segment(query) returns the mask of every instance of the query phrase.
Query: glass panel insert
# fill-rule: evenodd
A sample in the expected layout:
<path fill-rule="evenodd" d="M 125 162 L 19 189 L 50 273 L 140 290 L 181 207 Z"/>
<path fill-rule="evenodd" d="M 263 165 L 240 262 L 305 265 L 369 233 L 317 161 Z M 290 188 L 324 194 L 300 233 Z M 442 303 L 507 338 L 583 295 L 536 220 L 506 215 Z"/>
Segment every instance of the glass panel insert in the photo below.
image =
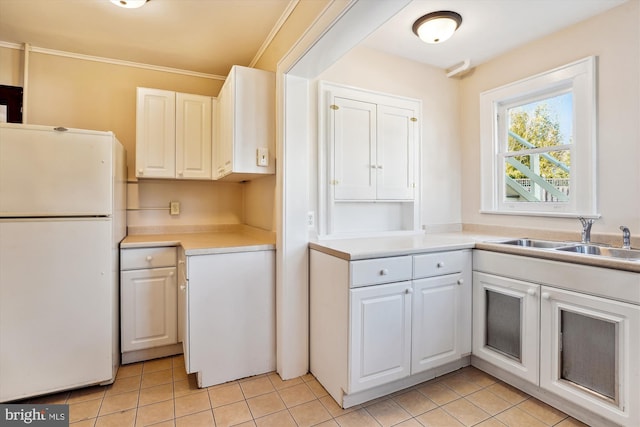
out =
<path fill-rule="evenodd" d="M 507 295 L 487 289 L 485 290 L 486 312 L 486 346 L 490 347 L 499 352 L 511 358 L 521 361 L 521 299 L 517 297 Z"/>
<path fill-rule="evenodd" d="M 617 402 L 616 390 L 617 360 L 617 346 L 616 341 L 617 329 L 615 323 L 582 314 L 561 310 L 561 378 L 584 387 Z"/>

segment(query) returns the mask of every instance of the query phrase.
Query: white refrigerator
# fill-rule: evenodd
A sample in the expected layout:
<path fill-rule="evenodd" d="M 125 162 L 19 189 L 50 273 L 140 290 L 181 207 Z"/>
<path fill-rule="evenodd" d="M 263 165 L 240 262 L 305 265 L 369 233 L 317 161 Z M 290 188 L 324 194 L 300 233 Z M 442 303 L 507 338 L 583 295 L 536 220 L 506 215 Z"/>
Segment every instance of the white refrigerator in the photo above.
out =
<path fill-rule="evenodd" d="M 126 172 L 125 151 L 113 133 L 41 126 L 0 123 L 0 403 L 95 384 L 105 384 L 113 381 L 119 365 L 119 243 L 126 235 Z"/>

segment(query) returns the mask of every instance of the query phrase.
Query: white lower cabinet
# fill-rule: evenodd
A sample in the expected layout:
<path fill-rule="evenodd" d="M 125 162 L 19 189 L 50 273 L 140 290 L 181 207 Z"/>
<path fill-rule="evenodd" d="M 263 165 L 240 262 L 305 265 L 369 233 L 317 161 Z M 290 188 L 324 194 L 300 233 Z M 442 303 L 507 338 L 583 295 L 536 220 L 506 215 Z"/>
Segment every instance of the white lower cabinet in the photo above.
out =
<path fill-rule="evenodd" d="M 205 387 L 258 374 L 274 371 L 276 366 L 275 351 L 275 255 L 273 250 L 257 251 L 180 256 L 179 267 L 184 266 L 185 275 L 180 280 L 180 310 L 185 366 L 187 373 L 197 373 L 198 387 Z"/>
<path fill-rule="evenodd" d="M 539 285 L 533 283 L 477 272 L 473 272 L 473 354 L 522 378 L 538 385 L 539 325 Z"/>
<path fill-rule="evenodd" d="M 592 426 L 612 426 L 637 427 L 640 423 L 640 298 L 640 274 L 625 271 L 477 250 L 473 257 L 473 365 L 486 371 Z"/>
<path fill-rule="evenodd" d="M 569 401 L 596 411 L 617 424 L 628 426 L 640 426 L 640 393 L 638 364 L 640 360 L 640 307 L 608 299 L 542 286 L 541 305 L 540 385 L 543 389 L 561 395 Z"/>
<path fill-rule="evenodd" d="M 121 351 L 123 355 L 123 363 L 131 362 L 164 355 L 156 352 L 146 353 L 139 351 L 177 344 L 177 294 L 176 247 L 155 248 L 123 249 L 121 253 Z M 175 354 L 175 350 L 168 353 Z"/>
<path fill-rule="evenodd" d="M 350 392 L 356 392 L 408 376 L 410 372 L 411 344 L 411 281 L 358 288 L 350 291 L 351 311 L 351 338 L 350 343 L 351 365 Z"/>
<path fill-rule="evenodd" d="M 311 250 L 310 313 L 310 335 L 311 371 L 339 405 L 346 408 L 413 385 L 468 364 L 468 355 L 471 349 L 471 253 L 467 250 L 349 261 L 315 250 Z"/>

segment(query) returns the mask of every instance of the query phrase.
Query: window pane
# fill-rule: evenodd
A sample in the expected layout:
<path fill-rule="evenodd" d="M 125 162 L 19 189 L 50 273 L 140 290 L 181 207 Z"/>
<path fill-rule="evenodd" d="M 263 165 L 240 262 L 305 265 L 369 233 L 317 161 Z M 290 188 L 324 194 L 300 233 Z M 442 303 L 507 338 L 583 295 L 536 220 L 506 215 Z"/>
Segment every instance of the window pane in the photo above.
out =
<path fill-rule="evenodd" d="M 571 91 L 560 95 L 513 107 L 507 109 L 509 134 L 507 152 L 517 151 L 535 148 L 549 147 L 561 145 L 567 145 L 572 143 L 573 123 L 573 97 Z"/>
<path fill-rule="evenodd" d="M 505 175 L 504 202 L 565 202 L 569 200 L 570 180 L 570 166 L 571 152 L 567 149 L 548 152 L 505 157 L 504 164 Z"/>

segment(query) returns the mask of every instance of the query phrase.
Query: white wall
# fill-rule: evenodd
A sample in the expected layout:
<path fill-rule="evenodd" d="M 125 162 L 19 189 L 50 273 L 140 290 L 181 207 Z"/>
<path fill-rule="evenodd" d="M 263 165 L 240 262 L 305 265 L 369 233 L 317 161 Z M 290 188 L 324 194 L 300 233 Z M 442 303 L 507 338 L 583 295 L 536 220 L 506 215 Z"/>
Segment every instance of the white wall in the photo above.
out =
<path fill-rule="evenodd" d="M 598 187 L 599 209 L 602 216 L 593 227 L 593 232 L 619 234 L 618 226 L 622 224 L 629 226 L 633 234 L 640 231 L 640 1 L 633 0 L 603 14 L 531 43 L 479 66 L 472 74 L 461 81 L 462 175 L 462 219 L 465 224 L 474 224 L 525 227 L 554 230 L 580 231 L 578 219 L 545 218 L 480 214 L 480 149 L 479 96 L 481 92 L 593 55 L 598 56 L 598 93 Z"/>
<path fill-rule="evenodd" d="M 459 81 L 447 78 L 443 70 L 364 47 L 356 47 L 320 75 L 318 79 L 391 94 L 421 99 L 423 104 L 421 145 L 422 185 L 422 214 L 421 223 L 429 229 L 436 230 L 449 225 L 458 226 L 461 222 L 461 190 L 459 114 Z M 315 196 L 310 200 L 317 211 L 317 173 L 311 179 L 311 193 Z M 317 153 L 317 144 L 312 146 L 312 153 Z"/>

